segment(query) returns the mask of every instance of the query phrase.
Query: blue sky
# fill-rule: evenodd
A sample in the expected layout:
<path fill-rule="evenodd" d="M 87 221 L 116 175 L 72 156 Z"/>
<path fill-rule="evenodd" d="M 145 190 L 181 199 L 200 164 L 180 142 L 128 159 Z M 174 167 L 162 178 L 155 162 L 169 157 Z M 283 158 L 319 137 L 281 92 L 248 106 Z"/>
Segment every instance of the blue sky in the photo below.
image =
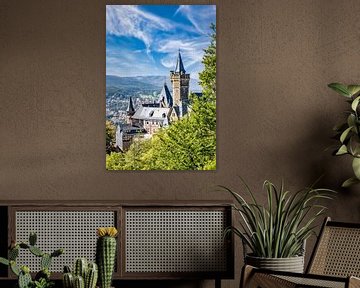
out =
<path fill-rule="evenodd" d="M 112 5 L 106 5 L 106 75 L 127 76 L 168 75 L 170 70 L 175 68 L 178 50 L 180 49 L 184 65 L 187 73 L 191 73 L 191 78 L 198 79 L 198 73 L 204 68 L 201 62 L 204 50 L 210 43 L 209 35 L 211 31 L 209 27 L 211 23 L 216 23 L 216 9 L 214 5 Z"/>

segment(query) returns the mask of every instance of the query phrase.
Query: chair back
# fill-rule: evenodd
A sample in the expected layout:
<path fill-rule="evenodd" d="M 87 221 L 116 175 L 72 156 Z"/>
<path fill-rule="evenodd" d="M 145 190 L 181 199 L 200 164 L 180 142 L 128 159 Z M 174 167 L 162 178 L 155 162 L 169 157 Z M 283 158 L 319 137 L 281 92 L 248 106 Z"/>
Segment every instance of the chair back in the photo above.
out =
<path fill-rule="evenodd" d="M 322 275 L 337 276 L 353 276 L 360 277 L 360 224 L 351 223 L 333 222 L 330 218 L 326 218 L 322 228 L 312 256 L 307 269 L 307 273 Z"/>

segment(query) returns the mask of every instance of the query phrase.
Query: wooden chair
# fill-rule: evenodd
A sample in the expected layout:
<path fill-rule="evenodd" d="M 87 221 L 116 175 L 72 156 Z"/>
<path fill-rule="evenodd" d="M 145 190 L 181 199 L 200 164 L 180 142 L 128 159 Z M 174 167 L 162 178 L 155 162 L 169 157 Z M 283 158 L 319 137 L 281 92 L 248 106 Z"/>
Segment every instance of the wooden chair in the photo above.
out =
<path fill-rule="evenodd" d="M 243 268 L 240 287 L 245 288 L 250 288 L 299 287 L 312 287 L 351 288 L 360 287 L 360 248 L 360 224 L 344 223 L 331 221 L 331 218 L 326 218 L 323 225 L 305 274 L 282 272 L 260 269 L 247 265 Z"/>

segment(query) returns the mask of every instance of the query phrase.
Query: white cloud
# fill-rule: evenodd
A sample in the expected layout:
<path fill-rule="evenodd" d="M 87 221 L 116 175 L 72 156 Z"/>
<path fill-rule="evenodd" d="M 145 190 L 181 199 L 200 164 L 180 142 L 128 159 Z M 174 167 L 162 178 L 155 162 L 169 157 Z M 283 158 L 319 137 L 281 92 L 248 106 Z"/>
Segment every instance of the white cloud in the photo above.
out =
<path fill-rule="evenodd" d="M 134 37 L 142 41 L 145 45 L 148 53 L 150 52 L 153 40 L 153 35 L 155 31 L 168 31 L 174 28 L 173 24 L 169 21 L 148 12 L 142 11 L 138 6 L 132 5 L 106 5 L 106 32 L 113 35 L 120 36 L 127 36 Z"/>
<path fill-rule="evenodd" d="M 180 39 L 167 39 L 159 42 L 157 50 L 160 52 L 167 54 L 161 59 L 161 64 L 167 68 L 174 69 L 176 64 L 178 49 L 180 49 L 185 68 L 187 70 L 196 64 L 201 63 L 204 52 L 203 50 L 207 47 L 209 42 L 207 38 L 199 38 L 190 40 Z"/>
<path fill-rule="evenodd" d="M 216 16 L 216 6 L 214 5 L 180 5 L 180 6 L 175 13 L 174 16 L 179 13 L 186 17 L 189 20 L 199 33 L 204 34 L 208 34 L 209 30 L 209 24 Z"/>
<path fill-rule="evenodd" d="M 106 62 L 106 73 L 119 76 L 162 75 L 167 74 L 175 68 L 178 50 L 180 49 L 185 68 L 187 73 L 191 73 L 191 78 L 198 78 L 198 72 L 203 69 L 202 58 L 204 53 L 203 49 L 208 47 L 210 40 L 208 35 L 210 31 L 209 24 L 214 21 L 216 12 L 215 5 L 180 6 L 177 10 L 174 16 L 179 13 L 184 17 L 188 19 L 190 23 L 174 22 L 175 19 L 169 20 L 146 11 L 140 7 L 135 5 L 106 5 L 106 31 L 108 35 L 113 35 L 119 37 L 132 37 L 141 40 L 144 44 L 144 49 L 131 50 L 131 48 L 122 45 L 120 50 L 115 42 L 107 41 Z M 155 61 L 160 61 L 160 65 Z"/>

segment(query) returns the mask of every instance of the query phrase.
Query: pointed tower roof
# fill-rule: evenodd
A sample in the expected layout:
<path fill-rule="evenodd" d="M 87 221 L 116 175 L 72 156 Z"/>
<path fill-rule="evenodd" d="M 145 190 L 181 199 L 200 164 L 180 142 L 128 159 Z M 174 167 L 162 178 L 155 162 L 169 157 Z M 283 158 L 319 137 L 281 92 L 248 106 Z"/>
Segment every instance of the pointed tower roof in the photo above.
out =
<path fill-rule="evenodd" d="M 129 100 L 128 106 L 126 111 L 128 115 L 132 115 L 136 112 L 135 111 L 133 104 L 132 97 L 130 97 Z"/>
<path fill-rule="evenodd" d="M 164 84 L 159 96 L 159 100 L 158 100 L 160 104 L 164 104 L 164 106 L 169 108 L 173 106 L 173 101 L 172 96 L 166 84 L 166 82 L 164 82 Z"/>
<path fill-rule="evenodd" d="M 180 50 L 179 48 L 178 56 L 176 64 L 175 71 L 173 72 L 178 73 L 183 73 L 185 74 L 186 72 L 184 68 L 180 51 Z"/>

